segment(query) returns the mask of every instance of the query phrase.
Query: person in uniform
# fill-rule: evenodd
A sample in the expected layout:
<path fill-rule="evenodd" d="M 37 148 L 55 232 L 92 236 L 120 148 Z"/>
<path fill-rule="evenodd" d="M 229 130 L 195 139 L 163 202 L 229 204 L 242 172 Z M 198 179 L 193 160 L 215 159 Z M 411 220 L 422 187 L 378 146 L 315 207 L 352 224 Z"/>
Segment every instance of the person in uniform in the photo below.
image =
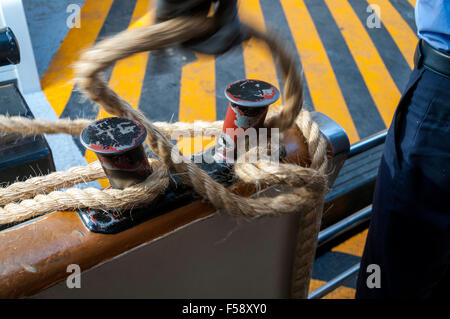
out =
<path fill-rule="evenodd" d="M 357 282 L 356 299 L 392 298 L 450 298 L 450 117 L 450 0 L 416 0 L 415 15 L 419 41 L 415 56 L 415 66 L 410 76 L 409 82 L 402 95 L 387 135 L 374 194 L 372 216 Z"/>

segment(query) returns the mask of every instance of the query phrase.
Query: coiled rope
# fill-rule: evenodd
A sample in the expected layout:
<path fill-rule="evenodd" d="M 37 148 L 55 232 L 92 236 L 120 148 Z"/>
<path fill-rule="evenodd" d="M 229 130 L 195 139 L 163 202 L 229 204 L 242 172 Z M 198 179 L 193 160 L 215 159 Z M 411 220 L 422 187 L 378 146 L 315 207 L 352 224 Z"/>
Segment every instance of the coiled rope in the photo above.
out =
<path fill-rule="evenodd" d="M 306 139 L 311 164 L 308 168 L 290 164 L 274 164 L 266 162 L 248 163 L 239 163 L 234 166 L 234 174 L 244 182 L 268 185 L 286 185 L 291 188 L 274 197 L 247 198 L 237 195 L 209 177 L 207 173 L 185 158 L 167 137 L 174 133 L 190 134 L 194 132 L 193 124 L 186 123 L 153 123 L 109 88 L 102 75 L 103 71 L 117 61 L 139 52 L 159 49 L 209 34 L 218 28 L 214 16 L 177 18 L 147 27 L 130 29 L 102 41 L 83 54 L 75 67 L 78 88 L 93 101 L 101 105 L 107 112 L 116 116 L 131 118 L 142 123 L 148 129 L 147 142 L 150 148 L 162 161 L 150 160 L 154 173 L 142 183 L 122 190 L 111 189 L 101 190 L 93 188 L 81 189 L 73 188 L 63 191 L 56 190 L 105 177 L 98 162 L 82 167 L 76 167 L 64 172 L 58 172 L 13 184 L 0 190 L 0 224 L 16 222 L 57 210 L 63 211 L 82 208 L 113 209 L 125 209 L 148 203 L 169 186 L 169 170 L 176 173 L 201 196 L 212 204 L 217 210 L 223 209 L 233 216 L 253 218 L 300 212 L 299 236 L 294 268 L 292 295 L 296 297 L 306 297 L 321 216 L 323 201 L 327 188 L 327 140 L 321 135 L 318 125 L 312 121 L 308 111 L 301 111 L 303 100 L 303 88 L 300 72 L 290 51 L 273 34 L 260 32 L 244 24 L 243 29 L 251 36 L 264 40 L 273 51 L 284 77 L 284 106 L 281 111 L 267 118 L 265 124 L 267 128 L 278 128 L 281 132 L 296 124 Z M 77 134 L 91 122 L 85 119 L 73 120 L 63 119 L 55 121 L 33 120 L 20 117 L 10 117 L 0 116 L 0 131 L 7 133 L 38 134 L 54 134 L 58 133 Z M 200 124 L 202 134 L 217 133 L 223 122 L 204 123 Z"/>

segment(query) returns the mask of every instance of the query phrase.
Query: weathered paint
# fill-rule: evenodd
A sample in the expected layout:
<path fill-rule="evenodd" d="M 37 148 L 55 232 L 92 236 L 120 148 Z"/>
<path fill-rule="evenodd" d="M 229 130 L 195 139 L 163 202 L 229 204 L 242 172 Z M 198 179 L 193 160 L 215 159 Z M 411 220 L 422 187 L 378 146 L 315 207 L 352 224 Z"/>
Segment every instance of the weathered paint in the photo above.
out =
<path fill-rule="evenodd" d="M 98 120 L 87 126 L 81 133 L 80 138 L 83 145 L 88 149 L 95 152 L 111 185 L 115 188 L 122 189 L 143 181 L 150 175 L 152 171 L 148 162 L 143 146 L 147 133 L 145 128 L 141 123 L 125 118 L 111 117 Z"/>
<path fill-rule="evenodd" d="M 218 145 L 217 152 L 213 155 L 216 161 L 227 163 L 232 163 L 235 159 L 236 152 L 232 152 L 234 158 L 230 158 L 229 151 L 236 150 L 237 146 L 237 142 L 240 135 L 245 133 L 248 128 L 253 128 L 257 129 L 263 126 L 269 105 L 273 103 L 279 99 L 280 93 L 278 89 L 267 82 L 250 79 L 244 79 L 232 83 L 228 85 L 224 93 L 228 100 L 230 101 L 222 129 L 222 134 L 218 141 Z"/>
<path fill-rule="evenodd" d="M 252 79 L 247 79 L 234 82 L 228 85 L 224 92 L 228 100 L 233 103 L 243 106 L 252 107 L 257 107 L 266 106 L 275 102 L 279 98 L 280 94 L 278 89 L 272 85 L 264 81 Z"/>
<path fill-rule="evenodd" d="M 140 123 L 131 119 L 114 117 L 111 117 L 98 120 L 88 125 L 80 134 L 80 140 L 85 147 L 97 153 L 108 155 L 118 154 L 136 148 L 144 142 L 147 134 L 145 127 Z"/>

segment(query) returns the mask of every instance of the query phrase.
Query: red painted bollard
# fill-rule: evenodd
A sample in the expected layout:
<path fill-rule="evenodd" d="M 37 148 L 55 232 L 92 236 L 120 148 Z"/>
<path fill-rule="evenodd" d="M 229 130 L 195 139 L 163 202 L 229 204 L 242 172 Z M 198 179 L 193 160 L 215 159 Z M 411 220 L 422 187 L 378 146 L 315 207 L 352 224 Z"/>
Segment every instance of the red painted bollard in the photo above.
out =
<path fill-rule="evenodd" d="M 225 96 L 230 101 L 224 122 L 222 133 L 217 142 L 218 144 L 214 156 L 215 162 L 229 163 L 233 163 L 236 158 L 239 137 L 243 135 L 249 128 L 253 128 L 257 130 L 263 126 L 268 109 L 271 104 L 278 100 L 280 93 L 276 87 L 264 81 L 248 79 L 244 79 L 231 83 L 225 90 Z"/>

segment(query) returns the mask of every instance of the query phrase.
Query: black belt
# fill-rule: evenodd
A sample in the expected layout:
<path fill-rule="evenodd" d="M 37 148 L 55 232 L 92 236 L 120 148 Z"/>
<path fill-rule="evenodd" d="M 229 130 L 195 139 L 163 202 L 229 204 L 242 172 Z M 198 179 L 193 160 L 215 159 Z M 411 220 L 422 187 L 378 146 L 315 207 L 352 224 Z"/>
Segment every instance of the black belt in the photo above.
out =
<path fill-rule="evenodd" d="M 427 42 L 420 39 L 417 47 L 415 53 L 414 60 L 416 68 L 420 68 L 422 65 L 426 68 L 436 73 L 446 77 L 450 79 L 450 55 L 443 52 L 435 49 L 428 44 Z"/>

